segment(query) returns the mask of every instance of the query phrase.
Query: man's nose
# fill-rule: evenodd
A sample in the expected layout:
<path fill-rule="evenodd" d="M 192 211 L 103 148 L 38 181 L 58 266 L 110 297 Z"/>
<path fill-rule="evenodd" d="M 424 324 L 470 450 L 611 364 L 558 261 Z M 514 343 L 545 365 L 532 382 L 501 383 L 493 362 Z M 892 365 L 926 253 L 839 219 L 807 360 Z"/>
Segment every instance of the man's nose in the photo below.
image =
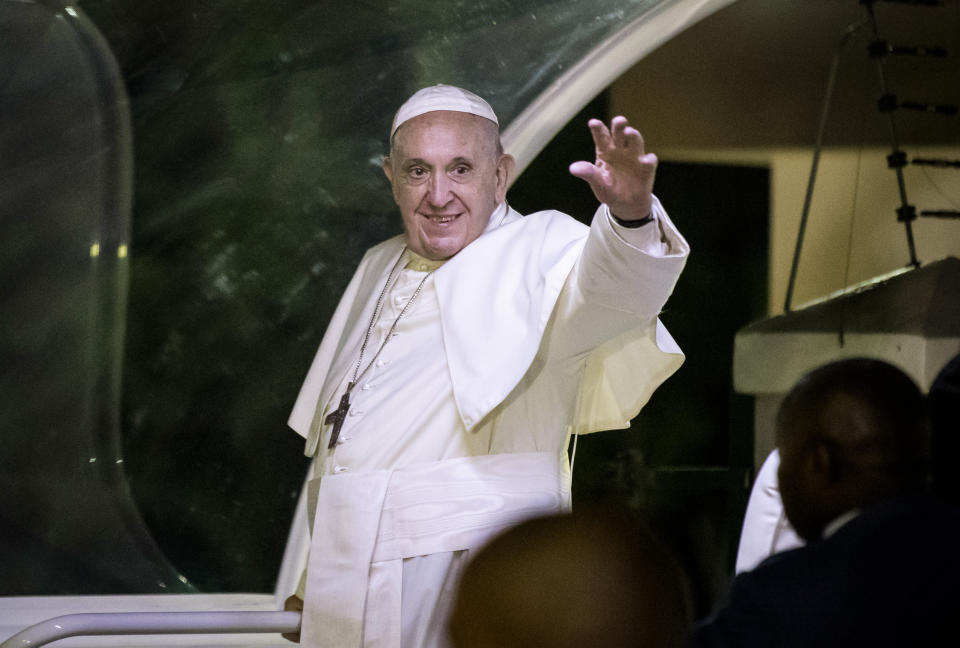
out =
<path fill-rule="evenodd" d="M 451 180 L 443 173 L 436 173 L 431 176 L 429 181 L 427 198 L 431 206 L 441 207 L 447 204 L 451 198 Z"/>

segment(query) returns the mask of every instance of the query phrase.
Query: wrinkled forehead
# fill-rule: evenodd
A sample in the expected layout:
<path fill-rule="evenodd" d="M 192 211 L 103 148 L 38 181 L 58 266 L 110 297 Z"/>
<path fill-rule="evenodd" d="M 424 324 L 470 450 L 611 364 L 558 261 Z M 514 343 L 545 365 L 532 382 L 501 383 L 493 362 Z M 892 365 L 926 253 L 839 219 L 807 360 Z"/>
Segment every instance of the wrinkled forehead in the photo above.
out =
<path fill-rule="evenodd" d="M 483 152 L 493 154 L 499 150 L 499 130 L 497 124 L 485 118 L 470 114 L 453 111 L 431 111 L 408 120 L 398 128 L 391 139 L 391 151 L 393 155 L 416 156 L 418 151 L 426 149 L 441 149 L 449 153 L 458 148 L 465 155 L 475 155 Z"/>

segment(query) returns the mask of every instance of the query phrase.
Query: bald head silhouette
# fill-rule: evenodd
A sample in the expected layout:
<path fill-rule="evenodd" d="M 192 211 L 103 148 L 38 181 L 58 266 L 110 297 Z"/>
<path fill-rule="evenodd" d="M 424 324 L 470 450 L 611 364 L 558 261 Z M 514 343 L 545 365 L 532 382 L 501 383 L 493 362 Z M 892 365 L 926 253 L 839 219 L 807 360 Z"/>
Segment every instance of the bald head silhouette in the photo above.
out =
<path fill-rule="evenodd" d="M 923 396 L 913 381 L 899 369 L 879 360 L 856 358 L 831 363 L 806 374 L 786 396 L 778 413 L 776 426 L 781 458 L 778 477 L 785 513 L 800 536 L 809 541 L 820 538 L 827 524 L 845 513 L 900 496 L 922 492 L 928 485 L 929 443 Z"/>
<path fill-rule="evenodd" d="M 528 520 L 494 539 L 472 559 L 464 572 L 449 628 L 455 648 L 566 647 L 594 645 L 612 648 L 639 646 L 663 648 L 682 645 L 691 617 L 689 598 L 684 576 L 677 563 L 646 526 L 613 507 L 589 507 L 574 513 Z"/>

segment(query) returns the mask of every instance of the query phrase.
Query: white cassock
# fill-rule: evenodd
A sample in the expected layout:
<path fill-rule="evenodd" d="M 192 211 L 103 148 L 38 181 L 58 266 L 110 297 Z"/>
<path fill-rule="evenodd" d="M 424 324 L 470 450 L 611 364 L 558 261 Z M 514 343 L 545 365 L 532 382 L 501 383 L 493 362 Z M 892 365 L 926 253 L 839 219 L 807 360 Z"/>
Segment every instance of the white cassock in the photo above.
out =
<path fill-rule="evenodd" d="M 312 533 L 310 557 L 299 594 L 305 599 L 301 642 L 308 646 L 446 646 L 445 622 L 458 575 L 470 551 L 498 532 L 524 518 L 569 508 L 570 474 L 566 453 L 570 435 L 627 427 L 658 385 L 680 366 L 684 356 L 657 317 L 685 263 L 690 248 L 655 200 L 656 223 L 633 229 L 617 226 L 602 205 L 589 228 L 560 212 L 546 211 L 524 217 L 501 203 L 483 234 L 446 263 L 438 264 L 404 251 L 402 235 L 368 250 L 331 320 L 288 422 L 306 441 L 305 453 L 314 458 L 308 496 Z M 401 255 L 400 270 L 387 294 L 363 355 L 361 372 L 383 345 L 380 354 L 352 392 L 350 409 L 337 444 L 327 450 L 331 427 L 322 422 L 336 408 L 357 366 L 363 339 L 388 275 Z M 422 289 L 387 341 L 386 334 L 422 281 Z"/>

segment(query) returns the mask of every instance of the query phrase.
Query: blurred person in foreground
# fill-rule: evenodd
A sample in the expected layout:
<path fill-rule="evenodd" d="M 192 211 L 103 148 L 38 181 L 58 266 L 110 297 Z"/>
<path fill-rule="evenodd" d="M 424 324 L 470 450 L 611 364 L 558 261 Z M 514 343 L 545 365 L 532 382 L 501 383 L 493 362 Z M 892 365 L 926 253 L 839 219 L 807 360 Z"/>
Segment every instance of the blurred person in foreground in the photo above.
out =
<path fill-rule="evenodd" d="M 960 354 L 956 354 L 939 372 L 930 387 L 928 398 L 931 425 L 933 460 L 932 465 L 934 493 L 949 505 L 960 506 L 960 470 L 957 465 L 960 460 Z"/>
<path fill-rule="evenodd" d="M 677 562 L 646 525 L 614 507 L 593 508 L 579 506 L 574 513 L 530 519 L 498 536 L 478 552 L 465 569 L 449 625 L 454 648 L 505 648 L 602 646 L 606 648 L 673 648 L 682 646 L 692 618 L 692 606 L 686 579 Z"/>
<path fill-rule="evenodd" d="M 858 358 L 830 363 L 805 375 L 788 393 L 777 415 L 776 426 L 780 453 L 779 484 L 786 516 L 806 545 L 774 555 L 733 579 L 727 601 L 693 632 L 691 646 L 935 646 L 956 631 L 954 616 L 960 579 L 960 555 L 956 546 L 960 522 L 957 512 L 938 501 L 929 493 L 929 435 L 923 396 L 912 380 L 896 367 L 877 360 Z"/>
<path fill-rule="evenodd" d="M 298 589 L 285 606 L 303 610 L 302 642 L 310 647 L 400 646 L 422 648 L 446 645 L 446 620 L 456 581 L 469 551 L 519 519 L 569 508 L 570 476 L 567 448 L 571 436 L 627 426 L 659 384 L 681 365 L 683 355 L 658 318 L 690 251 L 652 192 L 657 160 L 625 118 L 588 122 L 595 144 L 595 160 L 572 163 L 570 173 L 586 180 L 601 204 L 589 228 L 561 212 L 545 211 L 523 216 L 508 206 L 505 197 L 514 159 L 501 148 L 497 117 L 488 102 L 466 90 L 440 84 L 417 91 L 396 112 L 382 169 L 390 183 L 405 232 L 368 250 L 332 317 L 288 422 L 306 440 L 305 453 L 313 458 L 306 500 L 312 533 L 309 559 Z"/>

